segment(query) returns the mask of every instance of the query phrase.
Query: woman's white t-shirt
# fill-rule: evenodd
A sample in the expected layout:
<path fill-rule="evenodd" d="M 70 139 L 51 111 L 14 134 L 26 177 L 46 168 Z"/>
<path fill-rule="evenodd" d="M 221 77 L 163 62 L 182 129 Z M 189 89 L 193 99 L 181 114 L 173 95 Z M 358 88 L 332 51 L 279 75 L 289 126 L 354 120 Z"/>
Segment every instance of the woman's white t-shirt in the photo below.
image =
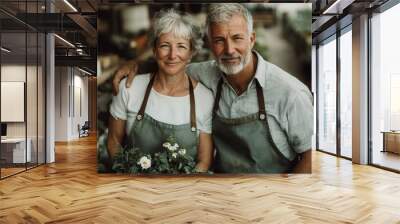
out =
<path fill-rule="evenodd" d="M 143 101 L 146 89 L 150 80 L 150 74 L 136 75 L 129 89 L 125 87 L 126 79 L 125 79 L 120 82 L 118 95 L 114 96 L 110 108 L 110 113 L 114 118 L 119 119 L 126 120 L 127 133 L 129 133 L 138 113 Z M 189 95 L 180 97 L 174 97 L 163 95 L 152 89 L 149 96 L 147 104 L 145 109 L 145 113 L 158 121 L 169 124 L 176 125 L 186 124 L 190 123 L 190 99 Z M 200 83 L 198 83 L 194 90 L 197 130 L 206 133 L 211 133 L 212 127 L 212 111 L 214 102 L 214 98 L 211 91 Z"/>

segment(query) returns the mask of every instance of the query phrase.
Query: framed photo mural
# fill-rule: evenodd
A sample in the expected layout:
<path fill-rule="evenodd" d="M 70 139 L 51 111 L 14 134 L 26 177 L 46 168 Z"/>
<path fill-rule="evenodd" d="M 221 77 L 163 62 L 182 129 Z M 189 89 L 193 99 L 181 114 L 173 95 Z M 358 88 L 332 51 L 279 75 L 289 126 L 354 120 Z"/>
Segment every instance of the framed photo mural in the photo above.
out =
<path fill-rule="evenodd" d="M 116 4 L 102 5 L 99 10 L 98 19 L 98 171 L 135 174 L 205 174 L 282 173 L 311 173 L 311 140 L 313 132 L 313 101 L 311 91 L 311 3 L 267 3 L 159 4 Z"/>

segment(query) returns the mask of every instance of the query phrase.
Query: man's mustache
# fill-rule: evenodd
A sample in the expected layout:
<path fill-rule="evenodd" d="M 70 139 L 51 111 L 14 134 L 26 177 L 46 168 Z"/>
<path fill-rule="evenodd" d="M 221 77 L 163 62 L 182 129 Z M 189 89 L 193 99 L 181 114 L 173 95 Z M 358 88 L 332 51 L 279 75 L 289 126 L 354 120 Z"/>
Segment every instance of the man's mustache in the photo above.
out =
<path fill-rule="evenodd" d="M 227 55 L 223 55 L 218 59 L 223 60 L 228 60 L 239 59 L 240 61 L 241 57 L 242 56 L 235 56 Z"/>

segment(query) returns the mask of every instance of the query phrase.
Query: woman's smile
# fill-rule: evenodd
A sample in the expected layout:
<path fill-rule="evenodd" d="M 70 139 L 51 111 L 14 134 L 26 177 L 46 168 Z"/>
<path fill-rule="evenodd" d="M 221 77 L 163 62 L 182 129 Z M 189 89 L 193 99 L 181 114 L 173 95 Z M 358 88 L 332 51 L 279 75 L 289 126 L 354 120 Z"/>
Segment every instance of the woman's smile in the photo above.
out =
<path fill-rule="evenodd" d="M 167 65 L 172 66 L 179 64 L 181 62 L 166 62 Z"/>

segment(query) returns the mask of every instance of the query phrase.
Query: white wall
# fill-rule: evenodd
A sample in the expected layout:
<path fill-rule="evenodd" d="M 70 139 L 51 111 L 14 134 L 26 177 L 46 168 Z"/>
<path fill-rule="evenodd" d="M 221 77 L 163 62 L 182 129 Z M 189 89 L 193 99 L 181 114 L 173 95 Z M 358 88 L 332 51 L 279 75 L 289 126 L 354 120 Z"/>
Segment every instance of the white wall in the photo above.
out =
<path fill-rule="evenodd" d="M 26 69 L 25 65 L 11 64 L 7 65 L 2 65 L 1 68 L 1 81 L 18 81 L 25 82 Z M 7 125 L 7 136 L 10 137 L 25 137 L 25 122 L 8 122 Z M 1 110 L 7 110 L 7 108 L 1 108 Z"/>
<path fill-rule="evenodd" d="M 26 68 L 28 72 L 28 75 L 32 69 L 33 70 L 32 66 L 25 67 L 25 65 L 11 64 L 1 65 L 1 81 L 11 81 L 26 82 L 25 78 L 26 74 Z M 7 122 L 7 136 L 10 137 L 25 137 L 25 130 L 26 122 Z M 30 93 L 28 92 L 27 96 L 30 97 L 36 96 L 36 94 Z M 9 108 L 1 108 L 1 110 L 6 110 Z M 31 117 L 28 117 L 28 120 L 31 120 Z M 28 116 L 30 115 L 29 113 Z"/>
<path fill-rule="evenodd" d="M 69 67 L 56 67 L 56 78 L 55 109 L 55 124 L 56 126 L 55 141 L 67 141 L 79 138 L 78 137 L 78 124 L 83 125 L 85 121 L 88 121 L 88 78 L 82 75 L 85 75 L 75 68 Z M 81 112 L 80 114 L 79 106 L 81 106 Z"/>
<path fill-rule="evenodd" d="M 39 65 L 38 67 L 30 65 L 27 66 L 19 64 L 3 64 L 1 67 L 2 81 L 9 81 L 13 82 L 17 81 L 26 83 L 26 101 L 21 103 L 24 104 L 20 109 L 22 114 L 26 112 L 26 119 L 22 122 L 7 122 L 7 137 L 12 138 L 25 138 L 26 135 L 32 144 L 30 146 L 32 153 L 32 161 L 36 162 L 36 158 L 38 158 L 40 163 L 45 163 L 44 159 L 45 141 L 44 137 L 45 133 L 45 121 L 44 108 L 45 104 L 44 76 L 42 67 Z M 1 107 L 2 112 L 13 113 L 13 108 L 9 106 L 5 107 Z M 20 90 L 20 94 L 24 94 L 24 90 Z M 2 94 L 2 98 L 8 96 Z M 2 93 L 4 93 L 4 89 L 2 89 Z"/>
<path fill-rule="evenodd" d="M 68 123 L 67 125 L 68 119 L 68 102 L 69 98 L 68 93 L 69 92 L 68 87 L 69 80 L 68 71 L 68 67 L 56 67 L 55 70 L 55 127 L 55 141 L 68 141 Z"/>
<path fill-rule="evenodd" d="M 1 68 L 1 77 L 2 81 L 20 81 L 25 82 L 26 69 L 25 64 L 23 65 L 13 64 L 15 65 L 9 64 L 7 65 L 2 65 Z M 29 70 L 29 65 L 28 68 Z"/>
<path fill-rule="evenodd" d="M 71 106 L 74 105 L 72 109 L 71 130 L 70 135 L 72 139 L 78 138 L 78 124 L 82 126 L 86 120 L 88 122 L 88 78 L 81 75 L 85 74 L 74 68 L 73 75 L 74 79 L 73 84 L 73 89 L 71 98 L 75 102 L 71 102 Z"/>
<path fill-rule="evenodd" d="M 1 122 L 24 122 L 25 120 L 24 116 L 25 90 L 25 82 L 7 82 L 1 81 L 1 109 L 2 107 L 1 114 Z"/>

